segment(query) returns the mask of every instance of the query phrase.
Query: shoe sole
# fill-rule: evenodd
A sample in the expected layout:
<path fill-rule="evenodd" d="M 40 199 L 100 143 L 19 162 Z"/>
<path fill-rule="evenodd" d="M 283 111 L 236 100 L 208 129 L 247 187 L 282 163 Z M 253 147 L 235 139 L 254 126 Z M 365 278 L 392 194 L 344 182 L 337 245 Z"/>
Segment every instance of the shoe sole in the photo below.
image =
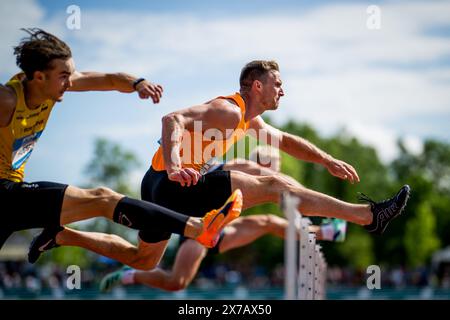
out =
<path fill-rule="evenodd" d="M 53 230 L 51 229 L 49 230 L 55 231 L 54 238 L 52 237 L 47 240 L 47 242 L 42 245 L 38 246 L 40 247 L 35 248 L 37 242 L 40 238 L 44 236 L 46 229 L 43 230 L 39 235 L 35 236 L 29 246 L 28 255 L 28 262 L 32 264 L 33 264 L 38 260 L 42 253 L 49 250 L 53 248 L 59 247 L 60 246 L 56 244 L 56 240 L 54 239 L 58 233 L 64 230 L 64 229 L 65 228 L 60 226 Z M 53 242 L 54 240 L 55 242 L 50 248 L 46 248 L 47 246 Z"/>

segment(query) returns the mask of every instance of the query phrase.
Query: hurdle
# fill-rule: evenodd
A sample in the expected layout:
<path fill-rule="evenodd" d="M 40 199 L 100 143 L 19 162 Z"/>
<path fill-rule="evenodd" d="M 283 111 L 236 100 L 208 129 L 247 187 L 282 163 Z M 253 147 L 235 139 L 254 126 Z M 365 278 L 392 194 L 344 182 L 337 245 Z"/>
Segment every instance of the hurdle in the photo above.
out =
<path fill-rule="evenodd" d="M 320 300 L 325 299 L 326 293 L 326 281 L 327 265 L 320 245 L 316 243 L 316 234 L 308 231 L 311 222 L 310 219 L 302 217 L 297 209 L 301 199 L 292 196 L 288 193 L 283 193 L 281 201 L 281 207 L 289 223 L 286 231 L 285 246 L 285 300 Z M 300 236 L 300 241 L 297 240 Z"/>

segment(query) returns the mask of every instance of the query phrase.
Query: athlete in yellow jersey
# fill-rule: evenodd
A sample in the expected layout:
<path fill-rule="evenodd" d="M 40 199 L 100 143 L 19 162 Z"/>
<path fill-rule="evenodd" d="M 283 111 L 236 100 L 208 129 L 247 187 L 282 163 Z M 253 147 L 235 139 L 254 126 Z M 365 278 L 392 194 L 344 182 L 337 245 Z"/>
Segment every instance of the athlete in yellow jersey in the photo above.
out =
<path fill-rule="evenodd" d="M 147 230 L 162 230 L 176 233 L 196 239 L 207 246 L 213 243 L 226 223 L 239 216 L 242 202 L 240 191 L 234 193 L 220 210 L 211 210 L 202 219 L 186 216 L 151 203 L 132 199 L 106 188 L 82 189 L 72 186 L 50 182 L 24 183 L 24 167 L 44 129 L 52 109 L 56 102 L 61 102 L 65 91 L 101 91 L 114 90 L 126 93 L 137 91 L 142 99 L 150 98 L 157 104 L 162 96 L 162 87 L 124 73 L 107 74 L 92 72 L 76 72 L 70 48 L 58 38 L 40 29 L 28 29 L 28 36 L 14 50 L 18 65 L 24 72 L 15 76 L 5 85 L 0 85 L 0 212 L 1 216 L 0 233 L 0 248 L 12 233 L 18 230 L 43 227 L 43 232 L 35 238 L 30 247 L 29 261 L 34 262 L 42 252 L 58 245 L 64 245 L 64 238 L 76 234 L 75 230 L 64 229 L 61 225 L 98 216 L 102 216 L 129 227 L 141 230 L 139 246 L 135 252 L 147 256 L 145 268 L 150 268 L 158 262 L 165 249 L 165 244 L 144 235 Z M 109 250 L 103 254 L 127 264 L 141 267 L 139 259 L 124 257 L 123 253 Z M 111 243 L 116 242 L 121 243 L 121 238 L 98 233 L 93 235 L 94 242 L 108 239 Z M 93 250 L 97 249 L 89 244 L 73 242 L 69 245 L 77 245 Z"/>
<path fill-rule="evenodd" d="M 28 108 L 26 104 L 22 82 L 24 77 L 17 75 L 5 85 L 12 89 L 16 98 L 16 107 L 9 124 L 5 127 L 0 128 L 0 178 L 10 180 L 16 182 L 22 182 L 24 175 L 24 169 L 26 161 L 31 154 L 35 144 L 41 135 L 44 129 L 51 111 L 55 103 L 53 100 L 47 100 L 33 109 Z"/>

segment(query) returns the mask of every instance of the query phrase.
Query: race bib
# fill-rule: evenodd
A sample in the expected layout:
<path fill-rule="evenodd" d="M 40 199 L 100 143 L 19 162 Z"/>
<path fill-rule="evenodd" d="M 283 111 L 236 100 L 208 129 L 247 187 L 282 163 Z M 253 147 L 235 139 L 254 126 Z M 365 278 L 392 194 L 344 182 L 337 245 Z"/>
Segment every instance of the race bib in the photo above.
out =
<path fill-rule="evenodd" d="M 41 135 L 43 131 L 41 131 L 31 135 L 23 137 L 14 141 L 13 147 L 12 160 L 12 169 L 15 170 L 19 169 L 23 164 L 30 156 L 32 152 L 37 141 Z"/>

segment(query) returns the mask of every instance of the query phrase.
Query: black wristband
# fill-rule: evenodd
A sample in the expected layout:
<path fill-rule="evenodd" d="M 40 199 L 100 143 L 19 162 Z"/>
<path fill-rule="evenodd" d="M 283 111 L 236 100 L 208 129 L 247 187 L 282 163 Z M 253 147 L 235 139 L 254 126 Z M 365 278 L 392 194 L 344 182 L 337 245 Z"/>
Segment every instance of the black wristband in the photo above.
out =
<path fill-rule="evenodd" d="M 134 81 L 133 82 L 133 86 L 134 90 L 136 90 L 136 86 L 141 82 L 147 80 L 144 78 L 139 78 Z"/>

